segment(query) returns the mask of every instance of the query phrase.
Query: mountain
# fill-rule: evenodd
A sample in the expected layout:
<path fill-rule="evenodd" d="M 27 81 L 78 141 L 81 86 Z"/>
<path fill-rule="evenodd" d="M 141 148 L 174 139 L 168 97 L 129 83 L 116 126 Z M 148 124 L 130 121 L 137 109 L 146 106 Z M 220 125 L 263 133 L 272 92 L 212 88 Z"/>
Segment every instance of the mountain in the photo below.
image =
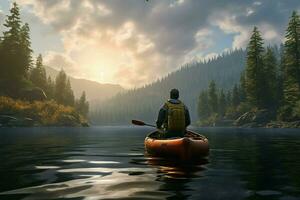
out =
<path fill-rule="evenodd" d="M 241 74 L 245 67 L 246 51 L 241 49 L 226 53 L 207 61 L 191 63 L 183 67 L 177 71 L 171 73 L 165 77 L 141 88 L 131 90 L 121 93 L 102 103 L 103 106 L 100 106 L 91 113 L 92 122 L 96 124 L 128 124 L 130 120 L 135 118 L 145 120 L 149 122 L 155 122 L 160 106 L 169 98 L 169 91 L 173 88 L 178 88 L 180 92 L 180 97 L 189 108 L 193 122 L 197 120 L 197 106 L 199 93 L 203 90 L 207 88 L 210 81 L 214 79 L 218 87 L 226 90 L 232 88 L 234 84 L 238 82 Z"/>
<path fill-rule="evenodd" d="M 102 84 L 95 81 L 87 80 L 85 79 L 75 78 L 71 76 L 68 76 L 70 79 L 71 86 L 74 92 L 75 98 L 79 98 L 83 91 L 85 91 L 88 100 L 92 106 L 99 104 L 103 101 L 117 94 L 117 93 L 125 91 L 120 85 L 114 84 Z M 47 76 L 49 76 L 54 80 L 56 79 L 55 78 L 59 72 L 59 71 L 55 69 L 48 66 L 45 66 Z"/>

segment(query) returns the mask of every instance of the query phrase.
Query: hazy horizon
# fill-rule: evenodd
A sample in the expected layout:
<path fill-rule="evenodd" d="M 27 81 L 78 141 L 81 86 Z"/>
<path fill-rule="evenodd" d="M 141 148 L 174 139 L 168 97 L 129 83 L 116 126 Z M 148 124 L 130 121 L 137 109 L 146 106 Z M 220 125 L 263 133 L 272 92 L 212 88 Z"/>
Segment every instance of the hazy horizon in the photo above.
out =
<path fill-rule="evenodd" d="M 292 11 L 300 9 L 300 2 L 295 0 L 287 1 L 225 1 L 227 2 L 196 0 L 173 0 L 165 1 L 151 0 L 147 2 L 142 0 L 115 0 L 107 1 L 85 0 L 80 1 L 74 0 L 50 1 L 28 0 L 17 0 L 16 2 L 20 5 L 23 22 L 28 22 L 31 29 L 32 47 L 34 51 L 34 55 L 43 54 L 45 64 L 58 69 L 62 68 L 70 75 L 103 83 L 119 84 L 127 89 L 141 86 L 151 82 L 179 68 L 182 64 L 201 59 L 210 58 L 230 49 L 246 47 L 253 26 L 259 26 L 266 45 L 283 43 L 286 26 Z M 0 23 L 4 22 L 5 17 L 9 12 L 10 5 L 13 1 L 5 0 L 0 2 Z M 0 31 L 5 30 L 2 25 Z"/>

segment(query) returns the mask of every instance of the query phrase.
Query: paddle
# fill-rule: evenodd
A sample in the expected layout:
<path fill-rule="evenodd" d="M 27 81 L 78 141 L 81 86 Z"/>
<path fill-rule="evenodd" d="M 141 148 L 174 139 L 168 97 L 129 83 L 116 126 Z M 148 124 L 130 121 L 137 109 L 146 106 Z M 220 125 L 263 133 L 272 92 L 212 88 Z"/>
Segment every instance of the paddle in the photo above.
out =
<path fill-rule="evenodd" d="M 132 120 L 132 124 L 139 126 L 148 126 L 158 128 L 154 125 L 145 123 L 145 122 L 138 120 Z M 200 134 L 197 134 L 198 137 L 205 138 L 206 140 L 206 137 Z M 160 132 L 162 132 L 162 130 L 160 129 L 156 129 Z"/>
<path fill-rule="evenodd" d="M 132 120 L 132 124 L 139 126 L 146 126 L 155 127 L 156 129 L 156 126 L 154 125 L 148 124 L 142 121 L 138 120 Z"/>

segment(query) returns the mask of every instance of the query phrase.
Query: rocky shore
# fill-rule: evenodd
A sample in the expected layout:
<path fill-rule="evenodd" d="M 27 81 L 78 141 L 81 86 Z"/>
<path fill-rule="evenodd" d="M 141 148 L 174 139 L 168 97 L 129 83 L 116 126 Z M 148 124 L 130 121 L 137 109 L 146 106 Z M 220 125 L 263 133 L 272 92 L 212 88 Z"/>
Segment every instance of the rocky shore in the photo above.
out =
<path fill-rule="evenodd" d="M 212 124 L 209 126 L 222 127 L 232 127 L 253 128 L 300 128 L 300 121 L 288 121 L 290 122 L 276 120 L 274 113 L 271 113 L 266 110 L 259 110 L 257 111 L 250 111 L 243 114 L 236 119 L 235 120 L 225 119 L 219 119 L 217 120 Z"/>

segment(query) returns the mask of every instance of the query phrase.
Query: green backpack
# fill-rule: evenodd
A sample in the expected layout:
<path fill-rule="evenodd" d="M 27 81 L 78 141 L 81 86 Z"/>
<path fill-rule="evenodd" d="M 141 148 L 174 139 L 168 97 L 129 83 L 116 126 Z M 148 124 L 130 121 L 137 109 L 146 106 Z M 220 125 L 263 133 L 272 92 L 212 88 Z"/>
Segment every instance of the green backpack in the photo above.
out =
<path fill-rule="evenodd" d="M 178 104 L 173 104 L 169 102 L 166 102 L 165 105 L 168 111 L 167 122 L 166 120 L 167 130 L 169 131 L 173 131 L 180 132 L 185 130 L 185 107 L 183 103 L 181 102 Z"/>

